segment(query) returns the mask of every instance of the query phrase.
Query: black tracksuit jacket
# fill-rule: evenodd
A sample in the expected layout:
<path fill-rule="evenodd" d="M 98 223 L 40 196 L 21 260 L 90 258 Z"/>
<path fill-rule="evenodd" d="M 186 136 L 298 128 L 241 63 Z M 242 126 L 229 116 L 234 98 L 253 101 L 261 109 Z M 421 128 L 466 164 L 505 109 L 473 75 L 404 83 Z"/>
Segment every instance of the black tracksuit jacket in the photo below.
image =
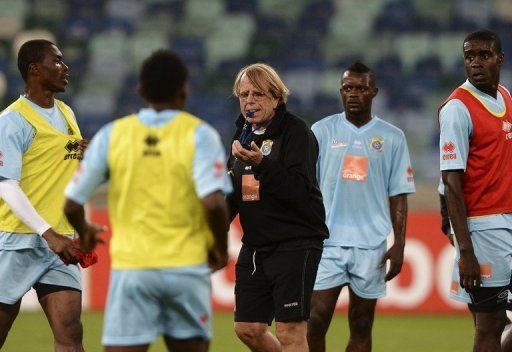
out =
<path fill-rule="evenodd" d="M 271 150 L 257 167 L 251 167 L 231 156 L 228 162 L 228 170 L 233 182 L 234 191 L 228 198 L 232 218 L 239 214 L 243 234 L 242 241 L 245 245 L 258 250 L 291 250 L 303 248 L 315 248 L 322 249 L 323 240 L 328 237 L 328 230 L 325 224 L 325 212 L 320 191 L 316 177 L 316 165 L 319 149 L 315 136 L 303 120 L 286 111 L 286 104 L 281 104 L 266 131 L 261 135 L 251 134 L 251 138 L 260 149 L 265 140 L 266 150 L 271 141 Z M 255 179 L 260 181 L 258 201 L 242 201 L 242 175 L 254 174 Z M 237 128 L 234 139 L 239 139 L 245 120 L 241 114 L 236 122 Z"/>

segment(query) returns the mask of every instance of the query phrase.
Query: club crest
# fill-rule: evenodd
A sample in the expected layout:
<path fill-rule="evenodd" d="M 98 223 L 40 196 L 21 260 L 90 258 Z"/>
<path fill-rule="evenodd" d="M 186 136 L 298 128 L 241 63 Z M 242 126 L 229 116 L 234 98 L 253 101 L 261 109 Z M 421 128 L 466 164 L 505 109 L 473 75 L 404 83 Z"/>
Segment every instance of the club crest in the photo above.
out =
<path fill-rule="evenodd" d="M 382 138 L 378 137 L 372 137 L 370 143 L 370 147 L 373 151 L 377 152 L 381 152 L 383 149 L 384 144 L 384 140 Z"/>
<path fill-rule="evenodd" d="M 264 156 L 268 156 L 271 153 L 273 142 L 272 140 L 264 140 L 261 146 L 261 151 Z"/>

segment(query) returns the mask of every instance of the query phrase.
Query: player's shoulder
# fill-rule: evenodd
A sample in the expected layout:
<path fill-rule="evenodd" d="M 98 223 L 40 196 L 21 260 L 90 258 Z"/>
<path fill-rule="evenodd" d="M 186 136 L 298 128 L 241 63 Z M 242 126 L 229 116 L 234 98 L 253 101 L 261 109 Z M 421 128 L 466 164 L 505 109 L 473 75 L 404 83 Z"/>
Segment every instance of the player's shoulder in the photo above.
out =
<path fill-rule="evenodd" d="M 323 118 L 316 122 L 312 125 L 311 129 L 315 134 L 316 136 L 328 134 L 329 132 L 333 131 L 339 120 L 341 114 L 337 113 L 337 114 L 330 115 Z"/>
<path fill-rule="evenodd" d="M 6 129 L 4 128 L 15 129 L 20 129 L 26 128 L 31 126 L 22 115 L 19 111 L 12 109 L 7 108 L 0 113 L 0 129 Z"/>
<path fill-rule="evenodd" d="M 502 89 L 504 90 L 507 95 L 508 93 L 508 98 L 511 98 L 511 94 L 509 90 L 504 86 L 503 85 L 499 85 L 501 88 Z"/>
<path fill-rule="evenodd" d="M 402 129 L 395 125 L 378 117 L 374 117 L 376 118 L 376 122 L 375 127 L 377 129 L 382 133 L 387 134 L 392 136 L 405 137 L 405 135 Z"/>

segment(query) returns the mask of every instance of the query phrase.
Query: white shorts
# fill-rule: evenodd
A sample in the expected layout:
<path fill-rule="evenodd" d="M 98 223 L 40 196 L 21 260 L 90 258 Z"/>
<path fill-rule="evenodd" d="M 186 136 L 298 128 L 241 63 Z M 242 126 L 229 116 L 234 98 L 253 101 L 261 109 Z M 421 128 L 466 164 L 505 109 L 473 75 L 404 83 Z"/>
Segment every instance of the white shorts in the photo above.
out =
<path fill-rule="evenodd" d="M 349 285 L 352 290 L 357 296 L 368 299 L 376 299 L 385 296 L 386 292 L 386 285 L 385 281 L 386 267 L 379 268 L 380 263 L 387 250 L 387 243 L 384 241 L 377 249 L 364 249 L 353 247 L 325 246 L 322 255 L 317 274 L 314 290 L 323 290 L 345 285 Z"/>

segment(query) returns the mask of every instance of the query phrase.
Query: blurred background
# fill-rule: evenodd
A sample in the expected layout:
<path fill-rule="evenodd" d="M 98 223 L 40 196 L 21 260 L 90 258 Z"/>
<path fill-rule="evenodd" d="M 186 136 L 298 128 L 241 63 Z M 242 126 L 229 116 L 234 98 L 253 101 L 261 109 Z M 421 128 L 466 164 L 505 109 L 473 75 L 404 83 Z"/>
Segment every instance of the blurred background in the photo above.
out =
<path fill-rule="evenodd" d="M 410 198 L 411 210 L 404 273 L 391 284 L 389 297 L 378 306 L 382 312 L 458 314 L 467 311 L 464 306 L 453 304 L 448 298 L 453 250 L 439 232 L 438 202 L 436 188 L 439 177 L 438 159 L 437 108 L 450 92 L 465 80 L 462 56 L 462 41 L 468 33 L 480 28 L 496 30 L 501 37 L 505 56 L 501 79 L 503 85 L 510 89 L 512 82 L 512 61 L 508 59 L 512 52 L 512 0 L 86 0 L 0 0 L 0 106 L 4 108 L 23 93 L 23 83 L 16 67 L 17 50 L 25 40 L 46 37 L 58 45 L 70 70 L 70 88 L 61 98 L 74 109 L 84 135 L 89 138 L 105 123 L 138 110 L 143 104 L 136 92 L 137 76 L 140 64 L 151 52 L 160 48 L 170 48 L 182 56 L 190 71 L 190 90 L 187 109 L 212 124 L 220 133 L 227 148 L 234 130 L 234 121 L 239 112 L 238 101 L 230 94 L 235 75 L 242 66 L 256 62 L 265 62 L 276 68 L 291 91 L 288 108 L 311 123 L 342 110 L 339 95 L 340 77 L 345 68 L 356 60 L 361 60 L 375 70 L 380 93 L 374 102 L 373 113 L 404 130 L 408 140 L 418 193 Z M 414 345 L 424 340 L 429 351 L 469 350 L 471 324 L 469 318 L 463 322 L 467 336 L 451 335 L 438 341 L 454 345 L 439 347 L 431 343 L 428 327 L 420 326 L 418 336 L 409 331 L 402 338 L 390 339 L 391 346 L 398 341 L 402 347 L 384 347 L 377 345 L 375 350 L 422 351 L 417 347 L 403 348 L 406 339 Z M 108 259 L 90 271 L 85 271 L 84 307 L 102 309 L 108 278 Z M 231 267 L 214 277 L 214 302 L 218 310 L 230 311 L 233 303 L 233 272 Z M 93 215 L 98 221 L 106 223 L 104 196 L 100 195 L 93 203 Z M 230 234 L 230 253 L 235 259 L 239 248 L 240 228 L 234 225 Z M 25 351 L 23 333 L 18 340 L 8 337 L 6 351 Z M 102 312 L 86 317 L 86 336 L 89 323 L 94 331 Z M 32 291 L 24 301 L 24 308 L 37 307 L 37 302 Z M 226 319 L 227 339 L 237 341 L 231 329 L 231 318 L 229 312 Z M 241 346 L 225 348 L 216 341 L 215 351 L 241 350 Z M 99 350 L 99 340 L 95 336 L 91 351 Z M 459 336 L 467 344 L 462 349 L 458 340 L 449 336 Z M 435 329 L 454 333 L 457 328 L 445 327 Z M 346 307 L 346 297 L 341 297 L 340 308 Z M 415 325 L 402 320 L 403 327 Z M 439 328 L 442 319 L 431 324 Z M 25 332 L 33 334 L 29 325 Z M 458 318 L 443 321 L 456 322 Z"/>

